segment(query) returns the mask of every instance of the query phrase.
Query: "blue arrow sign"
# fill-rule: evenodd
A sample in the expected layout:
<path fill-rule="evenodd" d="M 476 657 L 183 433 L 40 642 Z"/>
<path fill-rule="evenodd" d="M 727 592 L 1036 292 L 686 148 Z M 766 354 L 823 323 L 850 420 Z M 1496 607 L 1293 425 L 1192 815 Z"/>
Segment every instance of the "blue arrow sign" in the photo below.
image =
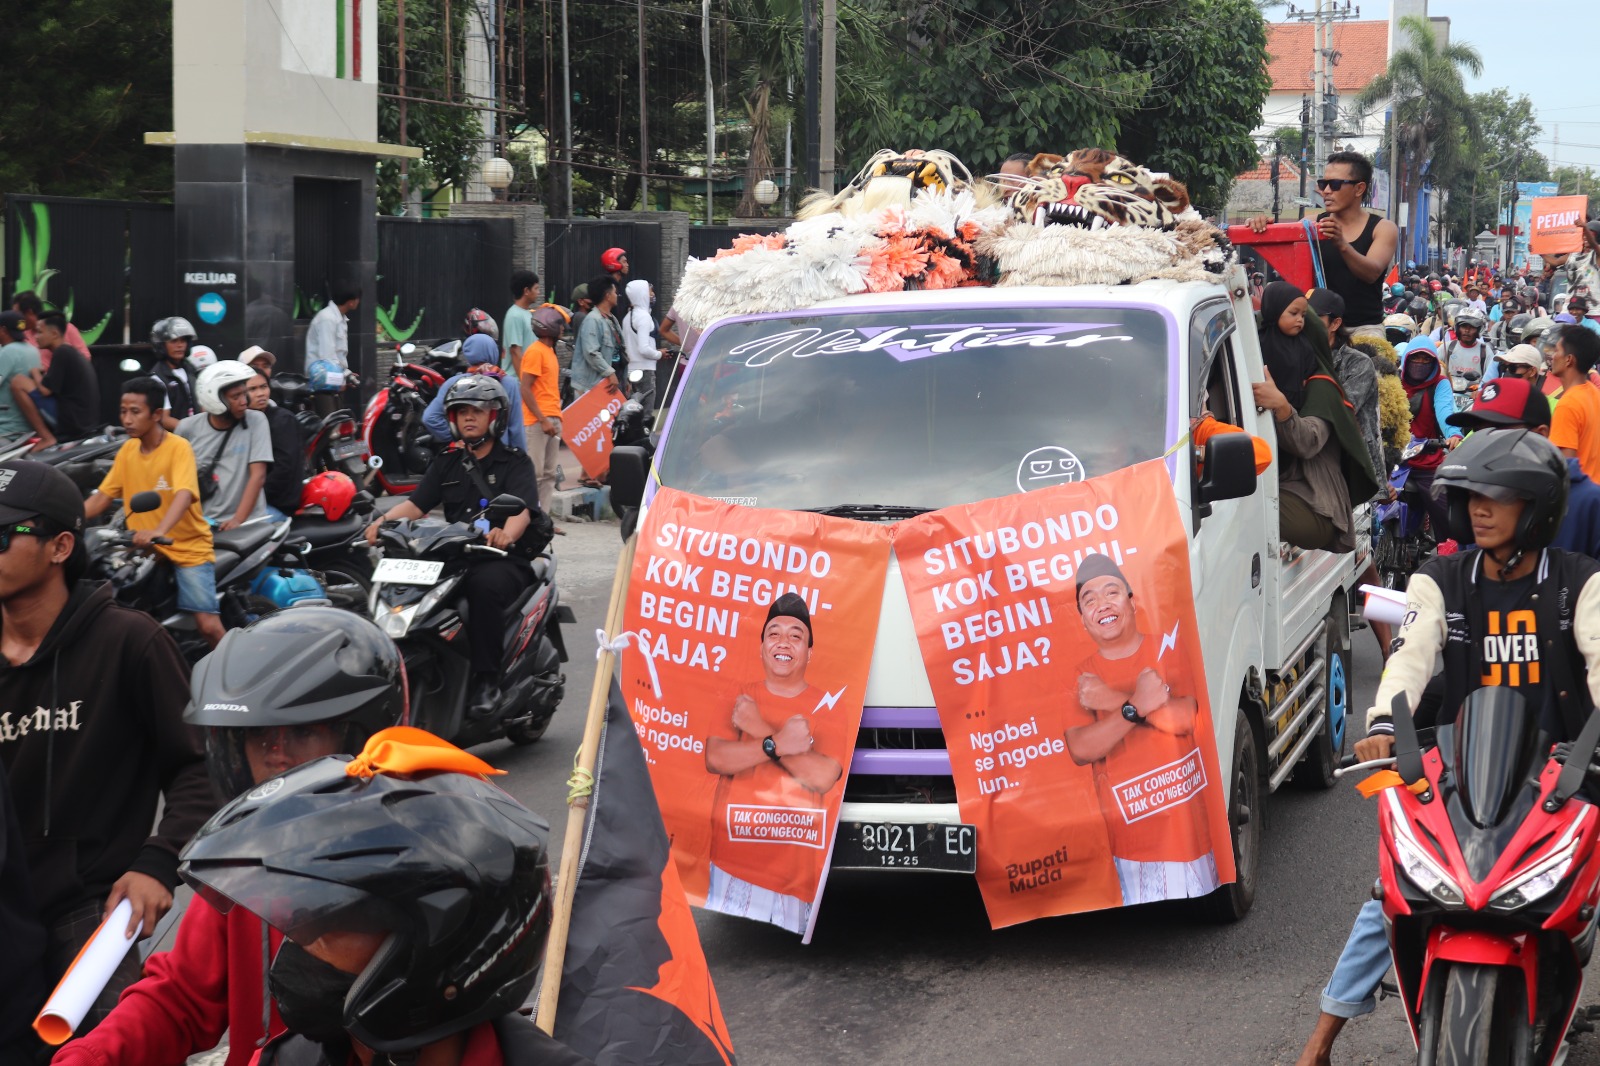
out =
<path fill-rule="evenodd" d="M 225 316 L 227 308 L 225 300 L 218 294 L 214 292 L 207 292 L 199 297 L 196 302 L 196 306 L 199 317 L 207 324 L 215 324 L 221 321 Z"/>

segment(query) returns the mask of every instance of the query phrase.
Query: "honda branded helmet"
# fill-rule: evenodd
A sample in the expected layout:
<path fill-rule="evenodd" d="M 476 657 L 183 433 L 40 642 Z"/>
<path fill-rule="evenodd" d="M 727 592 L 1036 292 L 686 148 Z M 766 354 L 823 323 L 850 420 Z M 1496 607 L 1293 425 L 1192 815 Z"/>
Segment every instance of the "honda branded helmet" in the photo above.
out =
<path fill-rule="evenodd" d="M 185 723 L 205 731 L 208 768 L 221 795 L 238 796 L 254 785 L 246 748 L 251 730 L 274 727 L 292 729 L 326 725 L 342 729 L 338 751 L 357 754 L 373 733 L 406 721 L 408 696 L 402 658 L 393 641 L 369 620 L 351 612 L 324 606 L 304 606 L 272 614 L 244 628 L 229 631 L 214 651 L 196 665 L 191 681 L 191 701 L 184 714 Z"/>

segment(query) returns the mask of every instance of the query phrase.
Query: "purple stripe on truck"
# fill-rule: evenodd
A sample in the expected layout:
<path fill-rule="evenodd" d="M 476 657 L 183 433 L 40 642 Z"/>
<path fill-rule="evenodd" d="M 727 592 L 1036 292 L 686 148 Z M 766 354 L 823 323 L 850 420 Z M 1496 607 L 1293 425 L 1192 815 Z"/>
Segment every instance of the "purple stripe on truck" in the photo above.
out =
<path fill-rule="evenodd" d="M 908 707 L 865 707 L 861 721 L 861 728 L 910 729 L 934 729 L 941 728 L 936 708 Z"/>
<path fill-rule="evenodd" d="M 951 773 L 948 752 L 942 749 L 905 750 L 901 749 L 858 749 L 854 752 L 850 769 L 851 774 L 886 776 L 945 776 Z"/>

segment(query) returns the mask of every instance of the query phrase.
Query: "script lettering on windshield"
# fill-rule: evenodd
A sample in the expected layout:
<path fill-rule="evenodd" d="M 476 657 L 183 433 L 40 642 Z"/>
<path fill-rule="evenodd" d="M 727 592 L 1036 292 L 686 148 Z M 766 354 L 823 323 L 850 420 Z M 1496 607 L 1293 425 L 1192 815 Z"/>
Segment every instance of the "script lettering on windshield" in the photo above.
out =
<path fill-rule="evenodd" d="M 1073 349 L 1100 342 L 1128 342 L 1135 339 L 1130 335 L 1087 332 L 1117 327 L 1118 323 L 1021 322 L 1004 324 L 968 323 L 892 326 L 858 326 L 842 328 L 803 327 L 751 340 L 730 349 L 729 354 L 751 368 L 765 367 L 784 354 L 797 359 L 821 355 L 882 351 L 902 362 L 959 351 L 1013 347 Z"/>

